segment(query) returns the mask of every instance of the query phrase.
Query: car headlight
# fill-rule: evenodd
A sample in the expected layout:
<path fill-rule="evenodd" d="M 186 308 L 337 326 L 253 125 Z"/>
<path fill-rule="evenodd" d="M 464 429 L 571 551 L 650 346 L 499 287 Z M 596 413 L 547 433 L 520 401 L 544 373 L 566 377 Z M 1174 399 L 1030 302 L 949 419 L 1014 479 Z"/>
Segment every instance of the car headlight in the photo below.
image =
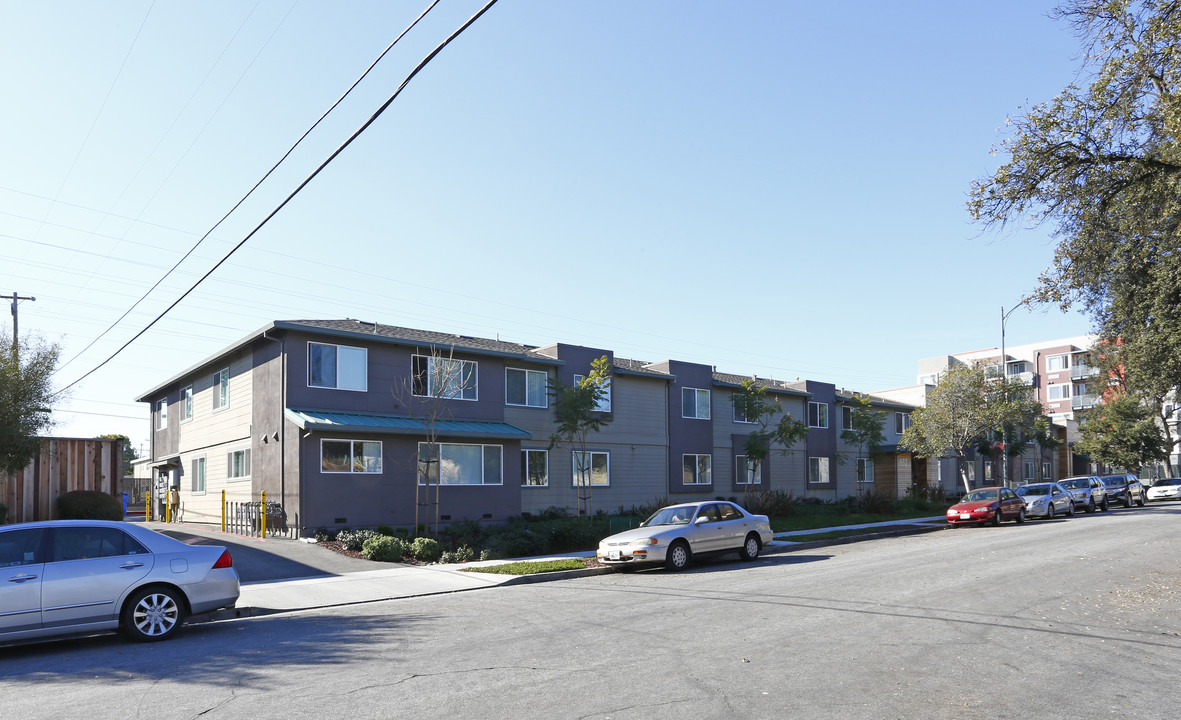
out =
<path fill-rule="evenodd" d="M 631 545 L 641 546 L 644 545 L 653 545 L 658 543 L 657 538 L 650 538 L 642 538 L 636 539 L 631 542 Z"/>

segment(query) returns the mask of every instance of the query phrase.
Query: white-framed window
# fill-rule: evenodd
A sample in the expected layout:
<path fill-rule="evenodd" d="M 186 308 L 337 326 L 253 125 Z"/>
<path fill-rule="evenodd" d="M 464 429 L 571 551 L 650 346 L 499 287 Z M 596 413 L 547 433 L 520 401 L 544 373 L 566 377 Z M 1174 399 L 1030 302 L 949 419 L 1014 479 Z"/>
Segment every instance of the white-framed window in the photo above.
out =
<path fill-rule="evenodd" d="M 1069 368 L 1069 356 L 1064 354 L 1047 357 L 1047 372 L 1063 371 Z"/>
<path fill-rule="evenodd" d="M 193 385 L 188 385 L 181 389 L 181 421 L 191 420 L 193 417 Z"/>
<path fill-rule="evenodd" d="M 1047 389 L 1047 396 L 1050 401 L 1065 400 L 1071 397 L 1071 384 L 1060 384 L 1058 385 L 1049 385 Z"/>
<path fill-rule="evenodd" d="M 848 431 L 853 429 L 853 408 L 848 406 L 841 406 L 842 416 L 842 430 Z"/>
<path fill-rule="evenodd" d="M 874 486 L 874 463 L 872 458 L 857 458 L 857 462 L 858 482 L 864 486 Z"/>
<path fill-rule="evenodd" d="M 610 378 L 603 385 L 604 392 L 594 410 L 598 412 L 611 412 L 612 391 Z M 584 375 L 574 374 L 574 384 L 579 385 L 585 379 Z"/>
<path fill-rule="evenodd" d="M 682 418 L 709 420 L 711 416 L 710 399 L 710 393 L 709 389 L 687 388 L 682 388 Z"/>
<path fill-rule="evenodd" d="M 419 485 L 427 482 L 445 485 L 503 485 L 502 445 L 495 445 L 439 443 L 433 446 L 436 455 L 432 455 L 430 443 L 418 443 Z"/>
<path fill-rule="evenodd" d="M 712 456 L 708 454 L 683 454 L 683 485 L 708 485 L 712 483 Z"/>
<path fill-rule="evenodd" d="M 911 426 L 911 417 L 910 413 L 902 412 L 895 412 L 895 427 L 896 433 L 900 435 L 904 433 L 906 429 Z"/>
<path fill-rule="evenodd" d="M 1073 396 L 1083 396 L 1088 394 L 1088 383 L 1079 383 L 1074 385 L 1073 390 Z"/>
<path fill-rule="evenodd" d="M 190 491 L 194 494 L 205 494 L 206 490 L 206 457 L 202 456 L 191 460 L 191 468 Z"/>
<path fill-rule="evenodd" d="M 308 342 L 308 387 L 360 391 L 367 391 L 367 349 L 349 346 Z"/>
<path fill-rule="evenodd" d="M 809 457 L 809 471 L 808 482 L 815 484 L 826 484 L 830 482 L 829 471 L 830 458 L 826 457 Z"/>
<path fill-rule="evenodd" d="M 1024 479 L 1027 481 L 1031 481 L 1035 480 L 1035 461 L 1024 461 Z"/>
<path fill-rule="evenodd" d="M 522 449 L 521 454 L 521 483 L 523 487 L 548 487 L 548 450 Z"/>
<path fill-rule="evenodd" d="M 755 463 L 753 460 L 749 460 L 747 455 L 737 455 L 735 459 L 735 482 L 739 485 L 752 485 L 761 483 L 761 478 Z"/>
<path fill-rule="evenodd" d="M 1051 462 L 1047 461 L 1042 461 L 1042 479 L 1045 481 L 1052 481 L 1052 466 Z"/>
<path fill-rule="evenodd" d="M 348 440 L 340 439 L 321 439 L 321 470 L 325 473 L 351 473 L 380 474 L 382 470 L 382 443 L 378 441 Z"/>
<path fill-rule="evenodd" d="M 601 451 L 572 451 L 572 486 L 610 486 L 610 468 L 609 453 Z M 580 473 L 582 477 L 582 482 L 580 482 Z"/>
<path fill-rule="evenodd" d="M 540 408 L 548 408 L 548 372 L 542 371 L 513 368 L 505 368 L 505 401 L 507 405 Z"/>
<path fill-rule="evenodd" d="M 828 414 L 829 408 L 827 403 L 811 402 L 808 403 L 808 426 L 814 428 L 829 428 Z"/>
<path fill-rule="evenodd" d="M 470 401 L 478 401 L 478 362 L 422 355 L 414 355 L 412 359 L 413 395 L 417 396 Z"/>
<path fill-rule="evenodd" d="M 156 404 L 157 414 L 157 429 L 160 430 L 166 429 L 168 425 L 168 402 L 167 398 L 159 400 Z"/>
<path fill-rule="evenodd" d="M 214 412 L 229 407 L 230 401 L 229 383 L 230 377 L 230 371 L 228 367 L 220 370 L 213 374 L 212 379 L 212 405 Z"/>
<path fill-rule="evenodd" d="M 987 482 L 991 482 L 993 479 L 993 461 L 987 460 L 983 462 L 984 468 L 984 480 Z"/>
<path fill-rule="evenodd" d="M 1018 375 L 1027 372 L 1027 363 L 1024 361 L 1013 361 L 1008 364 L 1008 375 Z"/>
<path fill-rule="evenodd" d="M 237 481 L 249 478 L 251 474 L 251 449 L 242 449 L 227 453 L 227 479 Z"/>
<path fill-rule="evenodd" d="M 736 406 L 732 405 L 733 411 L 733 419 L 735 423 L 748 424 L 752 424 L 756 422 L 756 419 L 747 418 L 743 412 Z"/>

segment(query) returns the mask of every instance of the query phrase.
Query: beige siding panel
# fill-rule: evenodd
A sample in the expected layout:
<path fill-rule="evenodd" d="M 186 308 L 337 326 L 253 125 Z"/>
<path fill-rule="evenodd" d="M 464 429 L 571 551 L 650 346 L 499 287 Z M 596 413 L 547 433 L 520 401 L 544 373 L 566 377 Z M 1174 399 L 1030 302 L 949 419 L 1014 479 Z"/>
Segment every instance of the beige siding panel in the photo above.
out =
<path fill-rule="evenodd" d="M 610 453 L 610 487 L 592 487 L 592 509 L 614 513 L 621 505 L 628 509 L 633 505 L 648 504 L 667 495 L 666 449 L 662 446 L 633 444 L 624 445 L 600 443 L 589 443 L 588 449 Z M 573 455 L 570 447 L 562 446 L 549 451 L 549 487 L 523 487 L 521 497 L 522 511 L 536 513 L 551 507 L 562 507 L 573 513 L 578 507 L 577 489 L 573 483 Z"/>
<path fill-rule="evenodd" d="M 622 442 L 642 444 L 663 444 L 667 442 L 668 428 L 668 383 L 663 380 L 655 380 L 626 375 L 621 375 L 613 377 L 612 404 L 612 418 L 599 434 L 607 442 Z"/>
<path fill-rule="evenodd" d="M 180 421 L 180 449 L 182 453 L 190 452 L 217 444 L 250 437 L 252 417 L 253 387 L 251 356 L 247 354 L 233 360 L 230 364 L 230 406 L 213 411 L 213 375 L 217 368 L 192 378 L 194 393 L 194 411 L 192 420 Z"/>

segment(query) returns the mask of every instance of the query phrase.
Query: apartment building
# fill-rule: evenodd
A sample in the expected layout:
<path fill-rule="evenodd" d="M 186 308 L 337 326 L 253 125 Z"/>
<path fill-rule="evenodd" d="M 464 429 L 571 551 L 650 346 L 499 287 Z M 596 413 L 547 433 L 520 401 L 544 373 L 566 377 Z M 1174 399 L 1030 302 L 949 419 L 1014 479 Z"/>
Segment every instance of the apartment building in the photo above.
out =
<path fill-rule="evenodd" d="M 151 404 L 151 466 L 160 486 L 179 488 L 185 522 L 217 522 L 223 491 L 228 501 L 256 501 L 265 490 L 269 501 L 282 502 L 290 522 L 309 532 L 320 526 L 409 526 L 435 514 L 420 477 L 425 473 L 440 479 L 438 513 L 443 522 L 464 520 L 501 521 L 514 515 L 557 507 L 572 511 L 578 506 L 577 449 L 551 443 L 555 416 L 547 389 L 555 380 L 570 386 L 589 373 L 592 361 L 606 355 L 612 367 L 610 386 L 599 410 L 606 424 L 591 436 L 586 451 L 592 509 L 610 511 L 665 499 L 673 501 L 739 496 L 749 489 L 778 489 L 832 501 L 870 486 L 900 495 L 914 480 L 908 455 L 896 447 L 910 405 L 880 398 L 874 404 L 888 414 L 886 451 L 875 456 L 840 441 L 853 394 L 826 383 L 757 379 L 784 412 L 809 423 L 808 439 L 785 453 L 775 452 L 759 473 L 752 473 L 742 450 L 753 424 L 736 416 L 729 398 L 744 378 L 702 364 L 671 360 L 653 363 L 616 357 L 610 349 L 561 344 L 535 346 L 349 320 L 275 321 L 190 368 L 152 387 L 136 400 Z M 429 437 L 439 442 L 438 457 L 429 457 Z"/>

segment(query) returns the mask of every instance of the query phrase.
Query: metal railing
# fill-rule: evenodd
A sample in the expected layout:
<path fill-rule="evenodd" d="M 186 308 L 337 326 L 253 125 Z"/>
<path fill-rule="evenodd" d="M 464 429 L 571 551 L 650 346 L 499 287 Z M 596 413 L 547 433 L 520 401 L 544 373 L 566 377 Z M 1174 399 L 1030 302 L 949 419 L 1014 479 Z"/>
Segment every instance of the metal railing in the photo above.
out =
<path fill-rule="evenodd" d="M 291 523 L 281 503 L 266 502 L 266 493 L 262 492 L 262 499 L 258 501 L 236 502 L 226 502 L 223 490 L 222 501 L 222 530 L 234 534 L 265 538 L 269 536 L 293 538 L 298 536 L 298 517 Z"/>

